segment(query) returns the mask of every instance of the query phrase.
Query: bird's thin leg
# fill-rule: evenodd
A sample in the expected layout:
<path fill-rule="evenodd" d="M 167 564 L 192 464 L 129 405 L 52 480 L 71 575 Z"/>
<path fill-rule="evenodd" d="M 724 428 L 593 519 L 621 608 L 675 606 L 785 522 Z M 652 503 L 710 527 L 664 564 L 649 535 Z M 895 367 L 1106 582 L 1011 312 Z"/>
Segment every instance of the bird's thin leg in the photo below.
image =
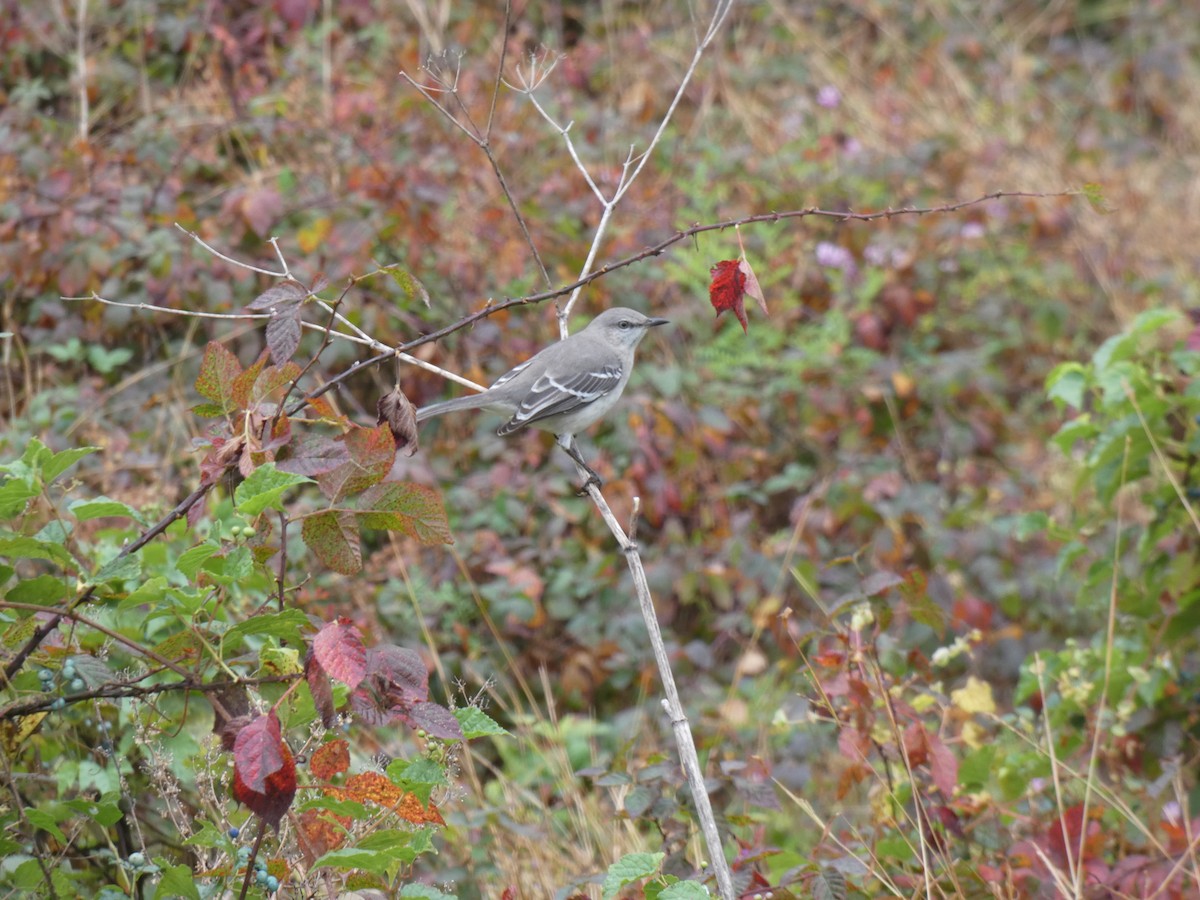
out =
<path fill-rule="evenodd" d="M 598 488 L 602 487 L 604 482 L 600 477 L 583 459 L 579 451 L 573 435 L 557 435 L 557 442 L 574 461 L 588 473 L 588 478 L 576 493 L 580 496 L 586 495 L 589 486 L 594 484 Z"/>

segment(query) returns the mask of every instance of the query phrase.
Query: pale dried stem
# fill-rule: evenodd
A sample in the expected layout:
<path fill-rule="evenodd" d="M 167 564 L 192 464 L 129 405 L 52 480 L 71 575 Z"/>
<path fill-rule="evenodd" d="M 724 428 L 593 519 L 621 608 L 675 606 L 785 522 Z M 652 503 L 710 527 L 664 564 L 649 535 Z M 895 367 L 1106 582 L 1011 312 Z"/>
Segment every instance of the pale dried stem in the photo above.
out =
<path fill-rule="evenodd" d="M 90 113 L 88 91 L 88 72 L 86 48 L 87 16 L 88 0 L 76 0 L 76 64 L 79 94 L 79 118 L 78 127 L 80 142 L 88 141 Z"/>
<path fill-rule="evenodd" d="M 370 337 L 339 314 L 337 320 L 355 329 L 359 334 L 348 334 L 337 331 L 329 332 L 332 337 L 358 344 L 385 353 L 393 353 L 398 359 L 475 391 L 482 391 L 487 388 L 455 373 L 403 352 Z M 239 320 L 271 319 L 271 313 L 213 313 L 159 306 L 142 302 L 127 302 L 111 300 L 94 293 L 88 296 L 72 297 L 60 297 L 65 301 L 94 301 L 109 306 L 156 312 L 192 318 Z M 315 322 L 301 321 L 301 326 L 308 330 L 325 333 L 327 325 Z M 324 301 L 318 300 L 319 305 L 327 312 L 332 312 L 332 308 Z"/>
<path fill-rule="evenodd" d="M 1074 849 L 1071 842 L 1066 817 L 1066 806 L 1064 798 L 1059 765 L 1055 749 L 1055 738 L 1049 715 L 1042 715 L 1042 721 L 1044 730 L 1046 750 L 1048 754 L 1058 816 L 1058 822 L 1067 859 L 1067 868 L 1073 883 L 1068 885 L 1063 883 L 1063 876 L 1047 859 L 1043 859 L 1064 895 L 1079 898 L 1081 886 L 1077 879 L 1074 858 Z M 1037 677 L 1040 695 L 1044 698 L 1048 696 L 1044 679 L 1044 667 L 1039 654 L 1034 654 L 1034 670 Z M 1082 827 L 1082 831 L 1086 834 L 1086 822 Z"/>
<path fill-rule="evenodd" d="M 669 658 L 637 545 L 625 533 L 602 494 L 594 483 L 588 483 L 587 491 L 625 556 L 634 584 L 635 591 L 661 679 L 665 696 L 662 702 L 672 728 L 682 768 L 685 774 L 708 851 L 710 865 L 717 881 L 719 896 L 726 900 L 733 900 L 735 895 L 731 875 L 704 780 L 689 722 L 679 696 Z M 580 477 L 587 477 L 586 471 L 576 462 Z M 634 498 L 634 509 L 640 507 L 640 499 Z M 636 532 L 635 522 L 631 522 L 631 532 Z"/>

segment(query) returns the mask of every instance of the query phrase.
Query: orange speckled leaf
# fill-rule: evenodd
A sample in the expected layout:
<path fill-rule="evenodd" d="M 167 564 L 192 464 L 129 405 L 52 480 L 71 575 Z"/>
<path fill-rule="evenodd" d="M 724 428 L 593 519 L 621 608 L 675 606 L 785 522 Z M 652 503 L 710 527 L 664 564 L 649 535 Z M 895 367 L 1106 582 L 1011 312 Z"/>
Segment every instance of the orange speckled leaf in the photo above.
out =
<path fill-rule="evenodd" d="M 310 770 L 315 777 L 323 780 L 327 780 L 349 769 L 350 759 L 347 740 L 335 740 L 321 746 L 313 753 L 310 763 Z"/>

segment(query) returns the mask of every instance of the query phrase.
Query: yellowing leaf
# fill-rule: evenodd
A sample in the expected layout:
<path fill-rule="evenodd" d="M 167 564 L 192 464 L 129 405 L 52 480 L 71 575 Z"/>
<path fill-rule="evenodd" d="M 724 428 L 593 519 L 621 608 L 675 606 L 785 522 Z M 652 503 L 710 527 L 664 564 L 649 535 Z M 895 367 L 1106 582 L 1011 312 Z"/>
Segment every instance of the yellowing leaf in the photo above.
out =
<path fill-rule="evenodd" d="M 986 714 L 995 714 L 996 707 L 991 687 L 988 683 L 973 676 L 969 676 L 965 686 L 951 692 L 951 700 L 958 709 L 969 714 L 981 713 Z"/>
<path fill-rule="evenodd" d="M 969 720 L 963 724 L 961 731 L 961 737 L 964 743 L 973 750 L 978 749 L 988 743 L 991 739 L 990 733 L 986 729 L 975 722 Z"/>
<path fill-rule="evenodd" d="M 324 243 L 332 228 L 332 221 L 327 217 L 323 217 L 313 221 L 308 225 L 300 229 L 297 234 L 297 243 L 304 254 L 310 254 L 319 246 Z"/>

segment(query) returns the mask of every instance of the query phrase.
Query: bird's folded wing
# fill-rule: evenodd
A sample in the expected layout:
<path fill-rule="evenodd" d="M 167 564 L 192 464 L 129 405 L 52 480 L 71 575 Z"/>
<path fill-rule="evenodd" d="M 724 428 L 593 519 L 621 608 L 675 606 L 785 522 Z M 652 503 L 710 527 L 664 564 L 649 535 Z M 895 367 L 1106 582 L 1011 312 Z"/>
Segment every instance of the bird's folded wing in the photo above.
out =
<path fill-rule="evenodd" d="M 490 387 L 495 388 L 500 386 L 513 379 L 522 372 L 533 362 L 533 357 L 520 364 L 499 377 Z"/>
<path fill-rule="evenodd" d="M 589 404 L 618 387 L 622 379 L 622 368 L 618 365 L 605 365 L 591 371 L 583 371 L 560 377 L 550 372 L 545 373 L 536 380 L 511 419 L 498 429 L 498 434 L 505 435 L 544 419 L 573 411 Z"/>

